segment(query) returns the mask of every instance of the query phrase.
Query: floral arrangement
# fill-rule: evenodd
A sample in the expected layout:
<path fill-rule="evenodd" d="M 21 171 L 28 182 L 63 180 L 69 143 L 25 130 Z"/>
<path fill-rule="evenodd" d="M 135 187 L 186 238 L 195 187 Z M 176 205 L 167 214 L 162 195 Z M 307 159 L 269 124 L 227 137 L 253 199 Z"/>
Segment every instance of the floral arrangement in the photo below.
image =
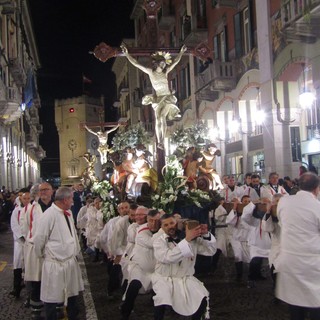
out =
<path fill-rule="evenodd" d="M 109 220 L 117 215 L 117 203 L 115 200 L 115 198 L 111 198 L 111 197 L 104 201 L 100 209 L 103 214 L 103 219 L 104 223 L 108 222 Z"/>
<path fill-rule="evenodd" d="M 94 194 L 98 194 L 101 198 L 103 201 L 100 211 L 103 213 L 103 219 L 105 223 L 113 217 L 115 217 L 117 213 L 117 203 L 115 199 L 110 193 L 110 192 L 113 188 L 109 181 L 105 180 L 97 182 L 95 182 L 91 188 L 92 193 Z"/>
<path fill-rule="evenodd" d="M 182 206 L 197 205 L 195 206 L 201 207 L 205 204 L 209 204 L 212 200 L 208 193 L 197 189 L 193 190 L 189 190 L 186 185 L 187 177 L 183 176 L 183 169 L 181 164 L 176 157 L 177 156 L 172 155 L 167 158 L 167 163 L 163 170 L 163 174 L 164 180 L 159 186 L 157 194 L 152 196 L 152 207 L 159 210 L 162 210 L 168 213 L 173 213 L 174 207 L 177 203 Z"/>
<path fill-rule="evenodd" d="M 109 193 L 113 187 L 112 186 L 109 181 L 105 180 L 102 181 L 94 182 L 91 188 L 92 193 L 94 194 L 98 194 L 104 202 L 107 198 L 111 197 L 110 196 Z"/>

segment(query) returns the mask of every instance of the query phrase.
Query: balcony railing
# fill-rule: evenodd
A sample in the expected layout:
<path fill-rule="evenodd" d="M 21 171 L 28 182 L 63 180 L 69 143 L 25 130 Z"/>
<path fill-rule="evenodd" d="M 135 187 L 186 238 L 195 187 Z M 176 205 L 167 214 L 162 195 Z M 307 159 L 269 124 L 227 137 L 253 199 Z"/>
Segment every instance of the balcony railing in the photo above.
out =
<path fill-rule="evenodd" d="M 154 123 L 152 122 L 144 122 L 143 125 L 145 129 L 148 133 L 152 133 L 153 135 L 154 129 Z"/>
<path fill-rule="evenodd" d="M 307 140 L 318 139 L 320 139 L 320 124 L 317 124 L 313 125 L 307 126 Z"/>
<path fill-rule="evenodd" d="M 201 43 L 202 42 L 207 41 L 208 37 L 208 29 L 205 22 L 204 18 L 200 19 L 199 17 L 197 20 L 197 27 L 192 27 L 191 16 L 185 16 L 183 23 L 183 39 L 182 39 L 186 45 L 191 47 L 195 47 Z"/>
<path fill-rule="evenodd" d="M 27 134 L 26 137 L 26 144 L 28 148 L 33 149 L 37 148 L 38 146 L 37 139 L 31 134 Z"/>
<path fill-rule="evenodd" d="M 283 32 L 287 40 L 292 41 L 300 41 L 310 43 L 314 43 L 316 39 L 320 37 L 319 22 L 320 16 L 320 0 L 288 0 L 284 2 L 281 8 L 281 18 L 282 22 Z"/>
<path fill-rule="evenodd" d="M 213 90 L 230 90 L 235 87 L 235 66 L 234 62 L 223 62 L 216 60 L 211 64 L 203 71 L 196 76 L 196 92 L 204 88 L 209 86 Z"/>
<path fill-rule="evenodd" d="M 14 103 L 20 105 L 21 101 L 21 97 L 17 88 L 15 87 L 7 87 L 7 102 Z"/>
<path fill-rule="evenodd" d="M 13 58 L 9 59 L 9 70 L 14 80 L 18 86 L 22 86 L 25 85 L 26 79 L 26 74 L 24 69 L 21 63 L 19 58 Z"/>
<path fill-rule="evenodd" d="M 320 0 L 288 0 L 283 4 L 282 9 L 282 17 L 283 25 L 287 24 L 296 20 L 304 15 L 308 18 L 307 16 L 309 13 L 310 15 L 312 10 L 315 6 L 320 4 Z"/>

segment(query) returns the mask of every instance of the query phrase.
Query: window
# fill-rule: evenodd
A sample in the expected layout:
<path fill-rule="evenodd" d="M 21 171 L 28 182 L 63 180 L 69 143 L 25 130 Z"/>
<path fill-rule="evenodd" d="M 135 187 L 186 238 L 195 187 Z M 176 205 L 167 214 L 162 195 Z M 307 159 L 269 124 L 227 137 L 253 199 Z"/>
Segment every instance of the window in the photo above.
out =
<path fill-rule="evenodd" d="M 243 10 L 242 19 L 243 19 L 242 23 L 243 27 L 243 40 L 244 54 L 247 54 L 250 50 L 250 39 L 249 41 L 250 36 L 250 32 L 249 27 L 250 27 L 249 18 L 249 12 L 248 7 Z"/>
<path fill-rule="evenodd" d="M 224 27 L 224 30 L 219 34 L 215 36 L 213 40 L 214 44 L 214 56 L 216 60 L 221 60 L 219 61 L 224 62 L 228 61 L 228 57 L 227 40 L 227 27 Z"/>
<path fill-rule="evenodd" d="M 207 24 L 206 9 L 206 0 L 197 0 L 197 28 L 207 28 Z"/>
<path fill-rule="evenodd" d="M 301 154 L 301 149 L 300 134 L 299 127 L 290 127 L 291 145 L 292 161 L 295 162 L 301 162 L 302 157 Z"/>
<path fill-rule="evenodd" d="M 234 25 L 235 47 L 236 57 L 240 57 L 248 53 L 252 50 L 253 46 L 253 20 L 252 16 L 253 10 L 253 0 L 249 0 L 248 6 L 242 11 L 238 13 L 234 16 Z"/>
<path fill-rule="evenodd" d="M 175 47 L 176 45 L 176 29 L 174 26 L 174 30 L 170 32 L 170 45 L 171 47 Z"/>
<path fill-rule="evenodd" d="M 180 74 L 180 88 L 179 97 L 182 101 L 183 100 L 187 98 L 191 95 L 190 76 L 190 70 L 189 63 L 185 68 L 181 69 Z"/>

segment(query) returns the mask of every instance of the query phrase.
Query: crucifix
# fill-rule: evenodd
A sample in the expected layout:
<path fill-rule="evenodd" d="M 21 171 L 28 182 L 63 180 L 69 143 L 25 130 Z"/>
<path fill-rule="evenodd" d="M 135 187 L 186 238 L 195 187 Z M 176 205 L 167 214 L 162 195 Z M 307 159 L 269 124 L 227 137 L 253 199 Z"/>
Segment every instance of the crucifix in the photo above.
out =
<path fill-rule="evenodd" d="M 101 165 L 104 165 L 107 161 L 107 155 L 109 150 L 108 141 L 108 137 L 110 133 L 118 129 L 121 125 L 125 125 L 127 123 L 109 122 L 103 122 L 103 121 L 102 117 L 104 113 L 103 111 L 99 113 L 99 118 L 100 122 L 98 123 L 83 123 L 82 122 L 81 127 L 85 129 L 90 133 L 94 135 L 98 138 L 99 144 L 97 149 L 100 155 L 100 159 Z M 99 127 L 98 131 L 95 131 L 90 128 L 96 128 Z M 109 130 L 105 130 L 105 128 L 112 128 Z"/>
<path fill-rule="evenodd" d="M 153 94 L 144 96 L 142 100 L 143 105 L 151 105 L 154 111 L 155 117 L 155 131 L 157 143 L 157 163 L 159 176 L 161 176 L 162 169 L 165 164 L 164 139 L 166 134 L 167 125 L 166 121 L 176 119 L 181 117 L 177 104 L 177 99 L 172 91 L 169 87 L 168 74 L 179 62 L 181 58 L 184 54 L 191 54 L 203 60 L 207 61 L 211 55 L 211 50 L 205 42 L 201 43 L 194 48 L 187 48 L 184 44 L 181 49 L 173 48 L 157 48 L 158 40 L 157 14 L 161 6 L 161 0 L 144 0 L 143 7 L 147 16 L 147 28 L 148 32 L 147 37 L 148 48 L 130 48 L 130 54 L 125 44 L 118 48 L 113 48 L 102 42 L 94 48 L 92 54 L 101 61 L 104 62 L 113 57 L 121 56 L 125 56 L 131 64 L 148 75 L 153 88 Z M 133 56 L 151 56 L 153 64 L 153 68 L 148 68 L 140 64 Z M 175 59 L 171 59 L 171 55 L 176 55 Z"/>

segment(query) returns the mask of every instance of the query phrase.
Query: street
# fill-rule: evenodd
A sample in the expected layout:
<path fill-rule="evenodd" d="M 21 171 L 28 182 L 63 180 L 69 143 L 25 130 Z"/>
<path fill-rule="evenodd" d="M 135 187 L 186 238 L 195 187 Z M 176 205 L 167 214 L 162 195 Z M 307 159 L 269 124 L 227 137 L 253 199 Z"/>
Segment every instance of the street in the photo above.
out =
<path fill-rule="evenodd" d="M 212 275 L 199 276 L 199 278 L 210 292 L 210 313 L 211 319 L 218 320 L 288 320 L 287 307 L 284 303 L 274 304 L 271 279 L 258 282 L 256 287 L 249 289 L 246 284 L 246 273 L 242 282 L 235 281 L 234 267 L 232 259 L 226 259 L 222 258 L 219 264 L 218 270 Z M 108 280 L 106 263 L 100 262 L 92 262 L 92 257 L 84 254 L 83 260 L 79 259 L 85 284 L 85 290 L 79 298 L 80 308 L 81 312 L 79 320 L 101 320 L 110 319 L 115 320 L 120 319 L 120 314 L 119 307 L 121 303 L 121 295 L 119 291 L 115 296 L 115 299 L 111 301 L 107 300 L 107 293 L 106 288 Z M 22 290 L 20 299 L 16 300 L 8 294 L 12 290 L 13 276 L 12 266 L 13 240 L 11 230 L 7 229 L 0 232 L 0 310 L 0 319 L 7 319 L 14 320 L 29 319 L 31 314 L 30 309 L 23 307 L 27 296 L 26 289 Z M 153 320 L 153 307 L 151 294 L 138 296 L 131 319 Z M 187 317 L 181 317 L 167 309 L 165 319 L 190 319 Z"/>

